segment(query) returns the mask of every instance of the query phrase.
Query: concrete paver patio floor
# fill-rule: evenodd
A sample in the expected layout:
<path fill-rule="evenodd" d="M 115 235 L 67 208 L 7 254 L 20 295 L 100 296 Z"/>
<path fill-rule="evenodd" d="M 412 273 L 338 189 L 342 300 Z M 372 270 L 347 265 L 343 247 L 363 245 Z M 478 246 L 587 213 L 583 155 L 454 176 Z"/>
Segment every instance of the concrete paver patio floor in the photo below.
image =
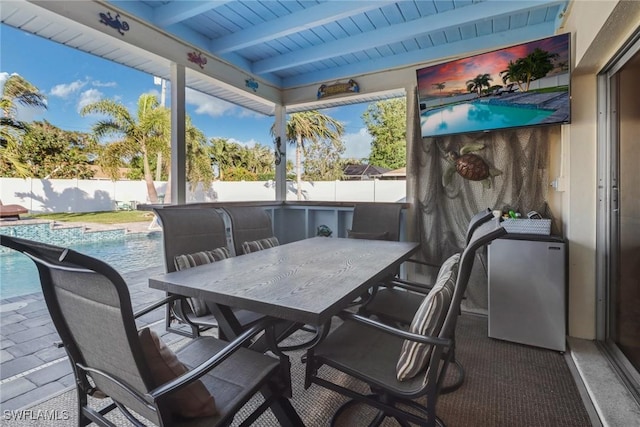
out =
<path fill-rule="evenodd" d="M 49 397 L 74 385 L 70 366 L 64 350 L 56 345 L 60 340 L 53 325 L 41 292 L 7 299 L 0 304 L 0 404 L 3 410 L 13 410 L 22 408 Z M 148 277 L 163 272 L 164 267 L 155 267 L 123 275 L 129 287 L 134 311 L 164 297 L 164 292 L 148 288 Z M 164 309 L 159 309 L 140 318 L 138 326 L 151 326 L 169 344 L 183 337 L 175 334 L 167 334 L 164 325 Z"/>
<path fill-rule="evenodd" d="M 63 348 L 56 346 L 60 339 L 53 325 L 41 292 L 4 299 L 0 303 L 0 405 L 3 410 L 13 410 L 32 405 L 36 402 L 49 397 L 74 385 L 70 365 Z M 148 288 L 148 277 L 164 272 L 164 267 L 154 267 L 122 275 L 129 286 L 134 311 L 163 297 L 165 293 Z M 169 343 L 179 340 L 180 336 L 166 333 L 164 325 L 164 309 L 159 309 L 140 318 L 138 323 L 140 327 L 149 325 Z M 148 233 L 148 221 L 113 225 L 84 224 L 87 229 L 124 228 L 127 233 Z M 26 219 L 17 221 L 2 221 L 1 225 L 16 225 L 33 223 L 33 220 Z"/>

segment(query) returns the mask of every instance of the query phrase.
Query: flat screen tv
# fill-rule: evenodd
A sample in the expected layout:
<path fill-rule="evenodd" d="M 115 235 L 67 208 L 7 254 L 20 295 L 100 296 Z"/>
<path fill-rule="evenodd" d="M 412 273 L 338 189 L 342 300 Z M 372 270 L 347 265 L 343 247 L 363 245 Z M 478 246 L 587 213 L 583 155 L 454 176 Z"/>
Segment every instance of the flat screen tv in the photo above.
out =
<path fill-rule="evenodd" d="M 417 70 L 418 97 L 422 137 L 428 137 L 520 127 L 570 123 L 570 55 L 570 34 L 567 33 L 423 68 Z"/>

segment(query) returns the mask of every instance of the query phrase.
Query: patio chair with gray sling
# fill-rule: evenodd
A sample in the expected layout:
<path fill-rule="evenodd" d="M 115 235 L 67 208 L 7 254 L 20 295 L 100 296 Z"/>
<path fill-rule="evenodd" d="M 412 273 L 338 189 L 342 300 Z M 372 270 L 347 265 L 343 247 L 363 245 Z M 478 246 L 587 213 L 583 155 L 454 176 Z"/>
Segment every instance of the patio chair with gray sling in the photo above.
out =
<path fill-rule="evenodd" d="M 229 217 L 232 239 L 236 256 L 239 256 L 274 247 L 279 245 L 279 240 L 274 235 L 272 222 L 271 218 L 264 208 L 255 206 L 226 206 L 222 209 Z M 308 347 L 313 341 L 317 335 L 316 328 L 291 322 L 282 322 L 276 329 L 279 351 L 291 351 Z M 299 329 L 315 334 L 312 338 L 292 345 L 284 345 L 279 343 Z M 256 342 L 252 348 L 269 348 L 265 343 Z"/>
<path fill-rule="evenodd" d="M 405 280 L 396 277 L 379 288 L 374 297 L 360 307 L 358 313 L 368 317 L 373 315 L 385 322 L 401 326 L 406 326 L 410 325 L 424 298 L 433 289 L 433 284 L 428 284 Z M 468 225 L 465 237 L 465 247 L 469 244 L 474 232 L 478 227 L 494 218 L 491 210 L 487 208 L 475 214 L 471 219 Z M 463 366 L 455 357 L 455 341 L 454 344 L 452 362 L 457 372 L 454 381 L 449 380 L 440 392 L 445 393 L 457 390 L 463 383 L 465 378 L 465 372 Z M 432 264 L 425 264 L 431 268 L 442 267 Z"/>
<path fill-rule="evenodd" d="M 429 284 L 406 280 L 401 279 L 396 277 L 392 280 L 385 283 L 385 287 L 380 288 L 374 298 L 369 301 L 359 309 L 359 314 L 368 315 L 375 315 L 388 322 L 408 325 L 413 318 L 414 314 L 420 305 L 424 297 L 432 288 L 434 284 Z M 487 208 L 475 214 L 469 222 L 465 236 L 465 248 L 469 243 L 475 230 L 481 225 L 493 218 L 491 210 Z M 442 266 L 410 260 L 412 262 L 418 262 L 432 268 L 439 268 Z"/>
<path fill-rule="evenodd" d="M 147 425 L 149 421 L 161 426 L 228 426 L 240 408 L 259 391 L 266 401 L 246 418 L 243 425 L 249 425 L 269 407 L 283 425 L 299 425 L 300 419 L 285 396 L 289 389 L 288 362 L 244 348 L 249 339 L 266 330 L 271 335 L 271 323 L 267 320 L 258 323 L 230 343 L 211 337 L 196 337 L 174 354 L 150 328 L 136 329 L 135 318 L 174 300 L 169 297 L 134 314 L 127 285 L 119 274 L 106 263 L 71 250 L 2 235 L 1 244 L 22 252 L 34 261 L 38 269 L 44 298 L 56 329 L 62 340 L 74 373 L 78 400 L 78 425 L 83 426 L 93 422 L 101 426 L 115 426 L 111 411 L 118 408 L 122 417 L 135 426 Z M 89 403 L 88 395 L 108 397 L 103 403 Z"/>
<path fill-rule="evenodd" d="M 357 239 L 400 241 L 400 230 L 402 205 L 395 203 L 358 203 L 354 206 L 351 229 L 347 229 L 347 237 Z M 351 305 L 360 305 L 365 304 L 376 294 L 378 287 L 378 283 L 351 303 Z M 391 274 L 379 284 L 383 284 L 398 276 L 398 271 Z"/>
<path fill-rule="evenodd" d="M 344 321 L 316 347 L 307 351 L 305 386 L 309 387 L 313 383 L 345 395 L 353 399 L 338 410 L 332 421 L 332 426 L 350 405 L 359 402 L 372 406 L 379 411 L 369 426 L 378 426 L 388 417 L 394 418 L 403 426 L 408 426 L 412 423 L 431 427 L 444 424 L 436 415 L 437 400 L 452 354 L 454 334 L 459 312 L 459 305 L 466 288 L 474 261 L 476 250 L 506 233 L 497 220 L 484 224 L 477 229 L 462 254 L 453 256 L 441 267 L 436 285 L 423 301 L 408 330 L 399 329 L 363 316 L 344 311 L 338 316 Z M 363 382 L 370 388 L 371 393 L 367 394 L 345 387 L 342 383 L 343 375 L 326 375 L 332 370 L 320 369 L 324 364 L 340 372 Z"/>
<path fill-rule="evenodd" d="M 264 208 L 251 206 L 225 206 L 223 209 L 229 218 L 231 226 L 231 232 L 234 249 L 237 256 L 279 245 L 279 241 L 274 235 L 271 218 Z"/>
<path fill-rule="evenodd" d="M 364 239 L 398 241 L 400 240 L 400 223 L 401 213 L 403 205 L 395 203 L 357 203 L 354 208 L 351 228 L 347 232 L 347 237 Z"/>
<path fill-rule="evenodd" d="M 209 207 L 186 207 L 177 208 L 167 207 L 153 209 L 162 224 L 165 262 L 166 271 L 171 272 L 199 264 L 213 261 L 230 256 L 227 246 L 227 238 L 226 229 L 223 218 L 216 209 Z M 192 330 L 190 336 L 197 336 L 205 329 L 218 326 L 218 320 L 204 300 L 196 298 L 181 298 L 171 305 L 171 310 L 167 312 L 166 322 L 167 330 L 178 333 L 185 334 L 180 328 L 171 326 L 173 320 L 188 324 Z M 244 310 L 234 310 L 236 316 L 242 329 L 262 318 L 260 314 Z"/>

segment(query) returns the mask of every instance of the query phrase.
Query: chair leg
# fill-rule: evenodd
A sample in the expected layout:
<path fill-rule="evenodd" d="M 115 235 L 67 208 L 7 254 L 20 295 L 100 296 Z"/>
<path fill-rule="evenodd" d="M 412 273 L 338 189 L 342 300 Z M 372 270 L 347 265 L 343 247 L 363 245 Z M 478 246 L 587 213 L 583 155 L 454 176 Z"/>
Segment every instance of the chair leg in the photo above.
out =
<path fill-rule="evenodd" d="M 278 420 L 281 427 L 300 427 L 305 425 L 297 412 L 296 412 L 291 403 L 286 397 L 279 397 L 273 402 L 271 406 L 271 410 Z"/>
<path fill-rule="evenodd" d="M 381 410 L 379 410 L 367 427 L 377 427 L 381 425 L 386 418 L 392 418 L 396 420 L 401 427 L 411 427 L 411 424 L 405 420 L 401 419 L 400 417 L 388 414 Z M 330 420 L 330 426 L 334 427 L 343 413 L 348 409 L 357 404 L 367 405 L 365 403 L 355 399 L 350 399 L 338 408 Z M 394 402 L 390 399 L 385 398 L 379 394 L 374 393 L 366 395 L 366 397 L 378 400 L 383 403 L 388 404 L 393 406 Z"/>
<path fill-rule="evenodd" d="M 454 367 L 457 372 L 457 379 L 453 383 L 444 385 L 440 390 L 440 394 L 445 394 L 453 392 L 460 388 L 464 382 L 465 376 L 465 372 L 463 367 L 460 362 L 454 359 L 452 362 L 453 367 L 450 365 L 448 369 Z"/>

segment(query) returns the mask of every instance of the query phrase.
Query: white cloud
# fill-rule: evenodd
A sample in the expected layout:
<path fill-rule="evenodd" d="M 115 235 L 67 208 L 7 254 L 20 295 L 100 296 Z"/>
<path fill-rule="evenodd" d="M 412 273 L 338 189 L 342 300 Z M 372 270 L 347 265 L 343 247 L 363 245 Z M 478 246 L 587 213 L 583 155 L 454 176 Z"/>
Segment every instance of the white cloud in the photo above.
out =
<path fill-rule="evenodd" d="M 0 72 L 0 92 L 3 88 L 5 83 L 9 76 L 9 73 L 5 72 Z"/>
<path fill-rule="evenodd" d="M 102 82 L 98 80 L 94 81 L 91 84 L 96 87 L 117 87 L 117 82 L 112 81 L 110 82 Z"/>
<path fill-rule="evenodd" d="M 244 118 L 252 118 L 261 119 L 266 117 L 266 115 L 244 108 L 238 107 L 238 109 L 240 109 L 239 117 Z"/>
<path fill-rule="evenodd" d="M 239 144 L 246 147 L 252 147 L 256 145 L 256 144 L 265 145 L 261 143 L 260 142 L 260 141 L 253 139 L 253 138 L 247 141 L 241 141 L 234 138 L 228 138 L 229 141 L 232 142 Z"/>
<path fill-rule="evenodd" d="M 77 104 L 77 111 L 79 112 L 85 106 L 98 101 L 102 98 L 103 94 L 99 90 L 95 89 L 88 89 L 80 94 L 80 97 Z"/>
<path fill-rule="evenodd" d="M 347 133 L 342 137 L 346 147 L 346 152 L 341 156 L 344 158 L 354 158 L 358 159 L 363 158 L 368 158 L 370 154 L 372 137 L 368 132 L 366 128 L 362 128 L 356 133 Z"/>
<path fill-rule="evenodd" d="M 213 97 L 191 89 L 187 88 L 185 97 L 187 104 L 196 106 L 195 113 L 200 114 L 208 115 L 212 117 L 219 117 L 231 113 L 238 108 L 236 105 Z"/>
<path fill-rule="evenodd" d="M 50 95 L 58 97 L 65 99 L 71 95 L 77 92 L 84 87 L 87 83 L 87 81 L 76 80 L 74 82 L 66 84 L 59 84 L 54 86 L 50 91 Z"/>

